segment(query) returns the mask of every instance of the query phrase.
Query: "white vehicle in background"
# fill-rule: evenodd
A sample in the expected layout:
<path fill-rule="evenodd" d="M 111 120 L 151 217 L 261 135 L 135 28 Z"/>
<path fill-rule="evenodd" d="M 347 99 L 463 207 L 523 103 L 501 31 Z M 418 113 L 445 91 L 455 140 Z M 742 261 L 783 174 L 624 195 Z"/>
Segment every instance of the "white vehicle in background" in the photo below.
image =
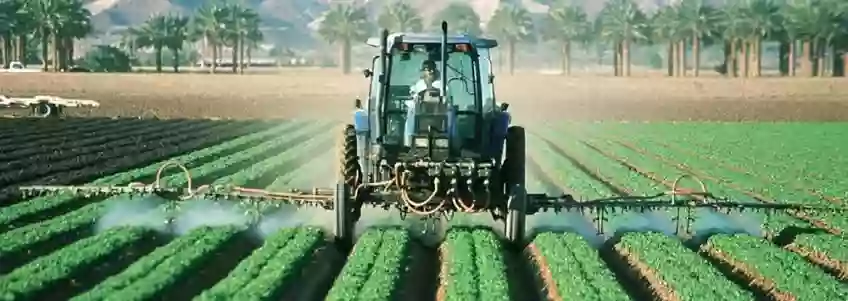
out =
<path fill-rule="evenodd" d="M 55 96 L 48 96 L 40 95 L 33 97 L 24 98 L 14 97 L 7 97 L 0 94 L 0 109 L 25 108 L 30 109 L 30 116 L 37 118 L 57 118 L 62 116 L 65 108 L 69 107 L 82 108 L 80 107 L 96 108 L 100 106 L 99 102 L 91 100 L 71 99 L 67 99 Z"/>
<path fill-rule="evenodd" d="M 18 61 L 14 61 L 9 64 L 9 68 L 5 69 L 0 69 L 0 72 L 12 73 L 25 72 L 41 72 L 41 70 L 39 69 L 31 68 L 27 68 L 20 62 Z"/>

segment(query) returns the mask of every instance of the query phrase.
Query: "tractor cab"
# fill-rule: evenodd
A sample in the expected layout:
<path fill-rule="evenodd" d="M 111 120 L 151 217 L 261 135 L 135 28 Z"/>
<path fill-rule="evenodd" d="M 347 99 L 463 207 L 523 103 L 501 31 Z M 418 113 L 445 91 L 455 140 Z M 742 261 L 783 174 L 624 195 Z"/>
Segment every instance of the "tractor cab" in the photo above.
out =
<path fill-rule="evenodd" d="M 504 136 L 510 117 L 495 104 L 491 63 L 489 50 L 497 46 L 496 40 L 478 38 L 466 35 L 456 35 L 396 33 L 391 35 L 386 34 L 383 38 L 372 38 L 367 41 L 370 46 L 385 49 L 384 54 L 373 57 L 372 69 L 365 70 L 364 74 L 371 82 L 368 100 L 358 105 L 363 116 L 368 115 L 368 125 L 356 126 L 360 129 L 367 129 L 367 143 L 372 154 L 377 147 L 382 158 L 391 161 L 411 161 L 420 160 L 440 162 L 475 161 L 500 161 Z"/>

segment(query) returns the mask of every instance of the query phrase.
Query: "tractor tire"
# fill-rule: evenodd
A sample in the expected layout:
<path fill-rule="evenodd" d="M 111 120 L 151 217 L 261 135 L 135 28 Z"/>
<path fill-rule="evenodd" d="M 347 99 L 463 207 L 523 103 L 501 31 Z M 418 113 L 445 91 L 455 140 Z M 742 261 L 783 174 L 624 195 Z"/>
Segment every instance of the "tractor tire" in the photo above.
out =
<path fill-rule="evenodd" d="M 339 176 L 336 187 L 336 193 L 334 199 L 335 224 L 334 231 L 336 241 L 340 248 L 346 251 L 352 248 L 353 242 L 354 214 L 357 207 L 352 196 L 362 177 L 357 154 L 357 140 L 353 125 L 347 124 L 342 129 L 340 133 L 338 149 L 339 153 Z"/>
<path fill-rule="evenodd" d="M 506 138 L 504 170 L 507 178 L 505 190 L 506 192 L 507 208 L 505 224 L 505 235 L 507 240 L 515 246 L 521 246 L 523 242 L 525 230 L 527 205 L 525 181 L 525 167 L 526 163 L 525 152 L 525 128 L 518 126 L 513 126 L 508 129 Z"/>
<path fill-rule="evenodd" d="M 340 134 L 339 144 L 338 148 L 339 154 L 340 178 L 354 189 L 355 189 L 362 180 L 361 168 L 359 164 L 357 141 L 356 134 L 353 125 L 347 123 L 343 128 Z"/>
<path fill-rule="evenodd" d="M 56 118 L 61 116 L 62 112 L 61 107 L 56 105 L 45 102 L 35 104 L 31 106 L 31 116 L 37 118 Z"/>

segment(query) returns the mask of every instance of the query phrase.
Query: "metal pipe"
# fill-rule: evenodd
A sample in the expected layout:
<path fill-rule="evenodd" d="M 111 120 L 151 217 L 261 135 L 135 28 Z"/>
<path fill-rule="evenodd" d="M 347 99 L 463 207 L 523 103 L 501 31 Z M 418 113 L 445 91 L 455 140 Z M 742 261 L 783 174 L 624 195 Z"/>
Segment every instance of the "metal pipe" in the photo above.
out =
<path fill-rule="evenodd" d="M 447 80 L 447 56 L 448 58 L 447 39 L 448 25 L 446 21 L 442 21 L 441 24 L 442 33 L 441 50 L 441 68 L 440 79 L 441 83 L 440 92 L 443 100 L 447 98 L 446 90 Z"/>

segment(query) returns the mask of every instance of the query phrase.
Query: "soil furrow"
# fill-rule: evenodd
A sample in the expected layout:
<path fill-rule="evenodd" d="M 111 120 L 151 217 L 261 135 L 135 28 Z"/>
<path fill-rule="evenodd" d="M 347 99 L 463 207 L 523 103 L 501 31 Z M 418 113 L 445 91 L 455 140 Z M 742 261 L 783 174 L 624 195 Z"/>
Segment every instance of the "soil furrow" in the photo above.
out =
<path fill-rule="evenodd" d="M 832 259 L 826 254 L 812 250 L 809 250 L 803 247 L 794 244 L 790 244 L 783 247 L 786 249 L 802 256 L 807 260 L 819 266 L 826 272 L 843 282 L 848 281 L 848 263 L 838 260 Z"/>

